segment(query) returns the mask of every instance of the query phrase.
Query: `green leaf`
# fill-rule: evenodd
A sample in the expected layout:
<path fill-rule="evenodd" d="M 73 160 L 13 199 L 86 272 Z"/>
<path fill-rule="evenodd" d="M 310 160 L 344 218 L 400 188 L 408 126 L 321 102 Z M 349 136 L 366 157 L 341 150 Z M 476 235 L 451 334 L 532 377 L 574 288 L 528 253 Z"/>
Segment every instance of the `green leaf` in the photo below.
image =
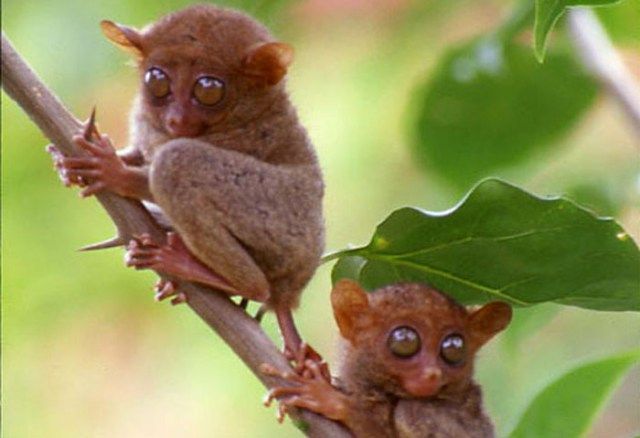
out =
<path fill-rule="evenodd" d="M 560 306 L 552 304 L 542 304 L 534 307 L 526 308 L 518 308 L 514 309 L 512 320 L 504 333 L 500 337 L 502 344 L 506 349 L 510 357 L 516 357 L 520 356 L 518 349 L 523 347 L 524 341 L 529 337 L 539 332 L 539 330 L 553 319 L 561 309 Z"/>
<path fill-rule="evenodd" d="M 616 44 L 628 45 L 637 47 L 640 46 L 640 16 L 640 1 L 625 0 L 614 7 L 597 8 L 596 11 L 610 38 L 612 38 Z"/>
<path fill-rule="evenodd" d="M 510 434 L 510 438 L 559 437 L 567 438 L 580 437 L 585 433 L 596 415 L 629 368 L 640 361 L 640 351 L 635 351 L 628 353 L 608 358 L 582 366 L 571 371 L 549 385 L 537 396 L 525 412 L 514 431 Z"/>
<path fill-rule="evenodd" d="M 550 302 L 599 310 L 640 310 L 640 253 L 635 243 L 613 219 L 596 217 L 593 213 L 565 199 L 537 197 L 505 182 L 490 178 L 477 185 L 460 204 L 445 212 L 432 213 L 414 208 L 404 208 L 394 212 L 378 226 L 370 243 L 364 247 L 346 250 L 339 254 L 341 259 L 334 269 L 333 281 L 346 277 L 356 279 L 369 290 L 391 283 L 403 281 L 425 282 L 466 304 L 479 303 L 500 299 L 519 306 Z"/>
<path fill-rule="evenodd" d="M 534 48 L 535 54 L 539 62 L 543 61 L 545 56 L 546 42 L 549 34 L 557 21 L 564 12 L 567 7 L 576 6 L 605 6 L 617 3 L 621 0 L 536 0 L 535 5 L 534 40 Z"/>
<path fill-rule="evenodd" d="M 538 64 L 530 53 L 530 49 L 515 43 L 503 43 L 490 38 L 475 41 L 448 52 L 437 67 L 430 81 L 415 92 L 413 100 L 417 116 L 414 120 L 412 145 L 419 162 L 431 172 L 438 173 L 459 188 L 465 189 L 472 183 L 501 169 L 524 162 L 533 155 L 550 148 L 557 139 L 570 130 L 592 104 L 597 93 L 597 85 L 568 54 L 550 53 L 545 64 Z"/>

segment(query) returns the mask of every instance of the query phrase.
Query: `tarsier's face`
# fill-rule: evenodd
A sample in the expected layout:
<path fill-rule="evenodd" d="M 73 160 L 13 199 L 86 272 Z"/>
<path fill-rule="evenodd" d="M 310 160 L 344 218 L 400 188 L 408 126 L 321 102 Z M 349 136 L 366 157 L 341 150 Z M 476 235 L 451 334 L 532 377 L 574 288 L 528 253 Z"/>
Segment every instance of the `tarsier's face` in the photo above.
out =
<path fill-rule="evenodd" d="M 149 110 L 153 112 L 167 134 L 173 137 L 197 137 L 223 123 L 234 103 L 234 88 L 228 85 L 231 75 L 224 66 L 200 59 L 187 60 L 178 55 L 165 51 L 157 51 L 143 61 L 141 68 L 143 96 Z"/>
<path fill-rule="evenodd" d="M 436 291 L 426 286 L 414 283 L 395 284 L 366 294 L 355 282 L 344 280 L 337 284 L 332 293 L 332 299 L 335 315 L 342 334 L 352 345 L 361 373 L 370 384 L 399 397 L 414 397 L 421 398 L 447 394 L 468 382 L 473 371 L 473 361 L 476 351 L 495 334 L 507 326 L 512 313 L 508 305 L 498 302 L 488 304 L 478 310 L 468 310 Z"/>
<path fill-rule="evenodd" d="M 376 338 L 367 341 L 375 343 L 369 347 L 376 351 L 381 364 L 387 368 L 389 374 L 395 377 L 400 387 L 408 394 L 415 397 L 428 397 L 439 393 L 445 386 L 467 378 L 471 375 L 474 350 L 468 338 L 464 310 L 453 306 L 440 296 L 430 296 L 426 293 L 425 300 L 431 301 L 434 311 L 427 315 L 415 312 L 398 315 L 380 327 L 380 332 Z"/>
<path fill-rule="evenodd" d="M 222 132 L 241 127 L 261 116 L 272 103 L 274 91 L 285 75 L 293 57 L 293 50 L 288 44 L 273 41 L 267 30 L 249 17 L 237 12 L 208 5 L 196 5 L 164 17 L 145 29 L 139 30 L 104 20 L 100 26 L 109 40 L 130 53 L 137 59 L 140 72 L 144 111 L 150 115 L 156 126 L 171 137 L 196 137 L 215 132 Z"/>

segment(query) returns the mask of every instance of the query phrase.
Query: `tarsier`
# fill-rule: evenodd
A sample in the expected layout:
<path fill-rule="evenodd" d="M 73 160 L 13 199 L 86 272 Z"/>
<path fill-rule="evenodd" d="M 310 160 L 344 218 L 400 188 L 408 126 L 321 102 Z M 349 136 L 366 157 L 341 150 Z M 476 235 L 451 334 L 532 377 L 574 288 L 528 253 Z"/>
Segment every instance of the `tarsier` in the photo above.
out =
<path fill-rule="evenodd" d="M 325 378 L 323 371 L 316 363 L 309 363 L 305 374 L 282 374 L 265 364 L 263 371 L 289 380 L 292 386 L 272 388 L 266 403 L 279 398 L 281 418 L 290 407 L 309 409 L 344 424 L 358 438 L 418 437 L 425 438 L 486 438 L 494 436 L 492 423 L 483 411 L 480 388 L 472 379 L 474 356 L 480 347 L 509 324 L 512 312 L 507 304 L 500 302 L 489 303 L 479 308 L 465 308 L 433 289 L 421 284 L 405 283 L 387 286 L 368 294 L 353 280 L 341 280 L 334 287 L 331 297 L 335 318 L 344 341 L 340 376 L 333 385 Z"/>
<path fill-rule="evenodd" d="M 316 269 L 324 244 L 322 209 L 323 180 L 315 152 L 289 100 L 283 80 L 292 59 L 292 47 L 276 41 L 265 27 L 240 12 L 208 5 L 196 5 L 168 15 L 141 30 L 104 20 L 100 25 L 107 38 L 136 58 L 142 84 L 131 113 L 130 146 L 117 153 L 108 138 L 87 125 L 84 135 L 74 136 L 74 142 L 88 153 L 83 157 L 64 157 L 53 145 L 49 148 L 64 184 L 84 186 L 81 195 L 88 196 L 106 189 L 126 197 L 142 200 L 169 229 L 166 242 L 154 242 L 145 234 L 128 243 L 127 264 L 138 269 L 150 269 L 177 279 L 178 283 L 162 280 L 156 285 L 157 299 L 173 296 L 176 303 L 187 299 L 179 290 L 179 280 L 194 281 L 226 293 L 261 302 L 276 313 L 288 354 L 299 362 L 318 355 L 301 342 L 290 312 L 297 306 L 300 293 Z"/>

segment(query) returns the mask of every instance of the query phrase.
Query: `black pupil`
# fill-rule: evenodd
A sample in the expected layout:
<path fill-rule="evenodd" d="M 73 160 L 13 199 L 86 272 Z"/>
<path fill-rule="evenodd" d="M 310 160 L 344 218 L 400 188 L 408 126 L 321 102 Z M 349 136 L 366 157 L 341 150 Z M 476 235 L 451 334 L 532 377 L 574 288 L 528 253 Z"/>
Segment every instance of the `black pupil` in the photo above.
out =
<path fill-rule="evenodd" d="M 400 327 L 393 330 L 390 335 L 388 341 L 388 345 L 392 353 L 397 356 L 406 358 L 414 355 L 419 351 L 421 344 L 420 338 L 416 331 L 409 327 Z"/>
<path fill-rule="evenodd" d="M 464 361 L 465 357 L 466 349 L 465 344 L 463 339 L 460 335 L 454 334 L 446 337 L 443 341 L 441 345 L 441 355 L 444 360 L 448 363 L 452 365 L 459 365 Z"/>

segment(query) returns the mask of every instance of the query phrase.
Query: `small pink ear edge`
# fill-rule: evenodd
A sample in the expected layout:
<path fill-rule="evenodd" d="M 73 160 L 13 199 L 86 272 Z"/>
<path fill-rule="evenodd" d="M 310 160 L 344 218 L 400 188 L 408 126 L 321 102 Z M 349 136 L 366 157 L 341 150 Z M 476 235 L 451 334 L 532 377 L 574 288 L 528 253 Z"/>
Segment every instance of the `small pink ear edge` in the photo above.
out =
<path fill-rule="evenodd" d="M 142 39 L 141 35 L 136 29 L 116 23 L 110 20 L 100 20 L 100 28 L 105 37 L 120 48 L 138 57 L 143 57 Z"/>

